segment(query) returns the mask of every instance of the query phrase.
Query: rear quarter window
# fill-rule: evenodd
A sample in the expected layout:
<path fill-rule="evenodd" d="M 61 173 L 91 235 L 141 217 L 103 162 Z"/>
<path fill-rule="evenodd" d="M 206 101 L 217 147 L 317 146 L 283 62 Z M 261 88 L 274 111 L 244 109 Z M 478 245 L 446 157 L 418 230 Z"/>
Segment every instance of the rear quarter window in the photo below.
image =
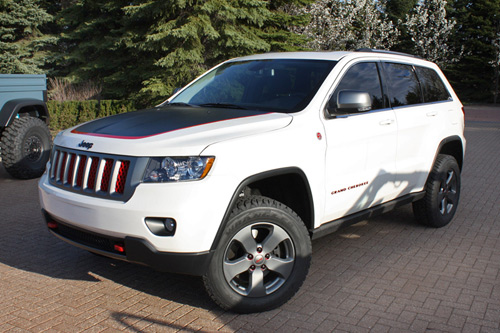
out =
<path fill-rule="evenodd" d="M 450 94 L 446 88 L 440 77 L 434 70 L 429 68 L 415 66 L 415 70 L 422 87 L 424 102 L 428 103 L 429 102 L 445 101 L 451 98 Z"/>

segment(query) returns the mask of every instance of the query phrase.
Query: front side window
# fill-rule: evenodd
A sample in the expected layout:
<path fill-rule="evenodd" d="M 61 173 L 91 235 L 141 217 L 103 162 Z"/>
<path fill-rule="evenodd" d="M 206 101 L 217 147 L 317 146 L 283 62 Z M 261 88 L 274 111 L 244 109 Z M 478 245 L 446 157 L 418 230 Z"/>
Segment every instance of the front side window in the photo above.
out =
<path fill-rule="evenodd" d="M 371 98 L 372 102 L 371 110 L 381 109 L 384 108 L 384 97 L 379 76 L 378 68 L 376 63 L 366 62 L 368 63 L 359 63 L 352 66 L 345 74 L 342 78 L 339 84 L 335 90 L 331 98 L 332 101 L 337 101 L 339 91 L 348 90 L 368 92 Z"/>
<path fill-rule="evenodd" d="M 402 106 L 422 103 L 423 100 L 419 82 L 411 65 L 392 63 L 383 63 L 385 73 L 388 80 L 390 95 L 390 99 L 392 107 Z"/>
<path fill-rule="evenodd" d="M 433 69 L 422 67 L 416 66 L 415 69 L 416 73 L 421 84 L 424 96 L 424 103 L 433 102 L 449 100 L 451 97 L 449 93 L 441 79 L 437 73 Z"/>
<path fill-rule="evenodd" d="M 173 99 L 170 103 L 182 103 L 201 106 L 229 107 L 278 112 L 294 112 L 299 111 L 306 107 L 336 63 L 335 61 L 319 60 L 281 59 L 241 61 L 227 63 L 213 70 L 199 79 Z"/>

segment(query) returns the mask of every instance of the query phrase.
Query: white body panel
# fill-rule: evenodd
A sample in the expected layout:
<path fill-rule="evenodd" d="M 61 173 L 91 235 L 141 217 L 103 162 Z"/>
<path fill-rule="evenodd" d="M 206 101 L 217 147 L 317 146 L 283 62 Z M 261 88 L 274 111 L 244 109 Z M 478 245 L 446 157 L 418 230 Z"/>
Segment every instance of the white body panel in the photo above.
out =
<path fill-rule="evenodd" d="M 202 180 L 160 184 L 140 183 L 130 199 L 124 202 L 83 195 L 66 191 L 50 184 L 46 173 L 39 182 L 41 207 L 67 224 L 96 233 L 120 238 L 130 236 L 145 239 L 160 252 L 195 253 L 210 250 L 220 226 L 238 187 L 245 179 L 263 172 L 290 167 L 300 169 L 306 176 L 311 193 L 314 216 L 313 227 L 385 202 L 409 193 L 422 191 L 442 138 L 458 136 L 464 145 L 462 105 L 443 76 L 443 80 L 452 95 L 452 101 L 376 111 L 327 120 L 324 112 L 326 103 L 341 76 L 354 60 L 381 61 L 402 61 L 400 56 L 342 52 L 334 53 L 306 53 L 275 54 L 246 57 L 242 60 L 277 58 L 327 59 L 339 61 L 306 108 L 299 112 L 291 114 L 273 113 L 206 124 L 139 139 L 126 139 L 103 137 L 74 133 L 70 129 L 58 135 L 54 142 L 55 146 L 77 149 L 79 143 L 90 138 L 93 143 L 92 152 L 137 157 L 176 156 L 215 156 L 215 162 L 207 177 Z M 159 237 L 150 232 L 144 221 L 145 217 L 168 217 L 177 220 L 177 230 L 174 237 Z M 422 60 L 404 58 L 409 63 L 438 69 L 435 65 Z"/>

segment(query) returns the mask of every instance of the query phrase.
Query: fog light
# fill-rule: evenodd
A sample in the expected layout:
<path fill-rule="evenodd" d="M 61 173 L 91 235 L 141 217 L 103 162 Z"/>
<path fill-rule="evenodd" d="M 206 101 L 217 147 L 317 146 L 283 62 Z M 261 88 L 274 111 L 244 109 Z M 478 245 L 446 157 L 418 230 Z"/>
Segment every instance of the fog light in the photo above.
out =
<path fill-rule="evenodd" d="M 145 217 L 145 222 L 149 230 L 154 234 L 158 236 L 174 236 L 176 229 L 176 223 L 175 219 L 169 218 L 149 217 Z"/>
<path fill-rule="evenodd" d="M 51 221 L 47 223 L 48 228 L 51 229 L 57 229 L 58 226 L 56 222 L 52 221 Z"/>
<path fill-rule="evenodd" d="M 167 231 L 167 232 L 172 233 L 175 231 L 176 227 L 176 225 L 175 220 L 174 220 L 170 218 L 166 218 L 164 222 L 163 221 L 164 226 Z"/>

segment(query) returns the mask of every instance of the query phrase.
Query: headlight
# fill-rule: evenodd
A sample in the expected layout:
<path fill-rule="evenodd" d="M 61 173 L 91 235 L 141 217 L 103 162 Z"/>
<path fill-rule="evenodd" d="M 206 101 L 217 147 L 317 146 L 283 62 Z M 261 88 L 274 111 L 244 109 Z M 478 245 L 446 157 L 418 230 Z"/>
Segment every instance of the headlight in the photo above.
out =
<path fill-rule="evenodd" d="M 151 158 L 149 162 L 143 177 L 143 182 L 172 182 L 203 179 L 209 172 L 213 164 L 215 157 L 203 157 L 193 156 L 191 157 L 165 157 Z"/>

